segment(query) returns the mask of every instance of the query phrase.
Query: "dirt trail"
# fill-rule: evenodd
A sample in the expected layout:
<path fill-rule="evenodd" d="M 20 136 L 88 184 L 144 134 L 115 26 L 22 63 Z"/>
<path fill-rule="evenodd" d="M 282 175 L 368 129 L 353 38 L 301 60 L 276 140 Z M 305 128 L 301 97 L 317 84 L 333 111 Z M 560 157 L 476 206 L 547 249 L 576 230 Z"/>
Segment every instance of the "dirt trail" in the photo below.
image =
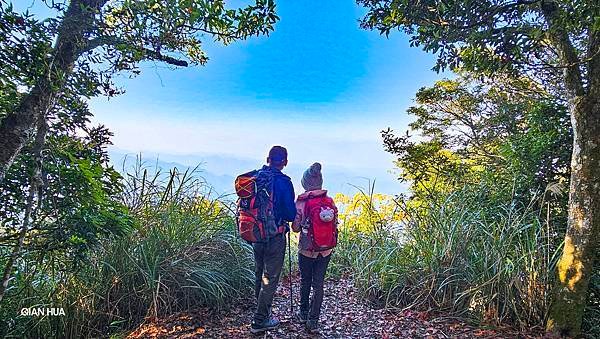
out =
<path fill-rule="evenodd" d="M 351 280 L 330 280 L 326 282 L 322 314 L 320 334 L 310 335 L 305 332 L 304 327 L 291 320 L 290 314 L 289 281 L 286 279 L 280 283 L 273 305 L 273 312 L 281 321 L 281 328 L 259 335 L 253 335 L 248 332 L 254 306 L 254 300 L 243 301 L 226 312 L 215 312 L 208 309 L 199 309 L 193 312 L 175 314 L 143 324 L 130 334 L 127 338 L 429 338 L 433 339 L 452 338 L 538 338 L 543 337 L 538 333 L 520 333 L 510 329 L 479 329 L 455 320 L 444 318 L 432 318 L 425 312 L 405 311 L 401 313 L 392 313 L 370 307 L 358 298 Z M 294 293 L 297 298 L 299 285 L 296 280 Z"/>

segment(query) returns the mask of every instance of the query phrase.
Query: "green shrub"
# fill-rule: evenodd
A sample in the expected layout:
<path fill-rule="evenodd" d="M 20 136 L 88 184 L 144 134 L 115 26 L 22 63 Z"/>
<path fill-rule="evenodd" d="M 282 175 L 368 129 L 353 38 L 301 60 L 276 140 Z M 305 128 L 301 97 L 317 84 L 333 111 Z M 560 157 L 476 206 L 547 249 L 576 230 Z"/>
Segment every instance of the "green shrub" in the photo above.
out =
<path fill-rule="evenodd" d="M 160 316 L 201 306 L 224 307 L 233 299 L 248 291 L 254 281 L 251 252 L 249 246 L 239 241 L 235 231 L 235 221 L 228 205 L 217 198 L 211 198 L 209 188 L 194 171 L 179 172 L 175 168 L 167 176 L 158 172 L 152 175 L 138 163 L 134 171 L 126 176 L 122 200 L 128 207 L 135 221 L 135 229 L 124 236 L 103 239 L 90 255 L 88 262 L 75 271 L 59 272 L 52 269 L 52 261 L 46 259 L 38 269 L 29 269 L 16 277 L 15 288 L 21 292 L 12 294 L 11 309 L 1 311 L 10 318 L 4 334 L 13 335 L 73 337 L 90 336 L 96 337 L 130 328 L 138 324 L 146 317 Z M 15 317 L 20 308 L 40 305 L 65 308 L 66 317 Z M 21 265 L 36 265 L 32 259 Z"/>

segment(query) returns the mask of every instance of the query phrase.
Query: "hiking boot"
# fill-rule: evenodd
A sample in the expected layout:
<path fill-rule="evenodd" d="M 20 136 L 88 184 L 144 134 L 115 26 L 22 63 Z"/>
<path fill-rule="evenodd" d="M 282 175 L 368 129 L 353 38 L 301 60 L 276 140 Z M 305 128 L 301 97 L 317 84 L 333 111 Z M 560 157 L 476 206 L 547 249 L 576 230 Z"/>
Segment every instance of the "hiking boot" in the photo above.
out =
<path fill-rule="evenodd" d="M 280 323 L 280 321 L 275 317 L 270 317 L 264 321 L 260 324 L 253 322 L 250 329 L 250 332 L 254 334 L 261 333 L 265 331 L 275 329 L 279 327 Z"/>
<path fill-rule="evenodd" d="M 299 311 L 295 315 L 295 319 L 298 323 L 303 324 L 305 324 L 306 323 L 308 319 L 308 315 Z"/>
<path fill-rule="evenodd" d="M 319 333 L 319 329 L 318 322 L 317 320 L 308 320 L 306 323 L 306 331 L 312 334 Z"/>

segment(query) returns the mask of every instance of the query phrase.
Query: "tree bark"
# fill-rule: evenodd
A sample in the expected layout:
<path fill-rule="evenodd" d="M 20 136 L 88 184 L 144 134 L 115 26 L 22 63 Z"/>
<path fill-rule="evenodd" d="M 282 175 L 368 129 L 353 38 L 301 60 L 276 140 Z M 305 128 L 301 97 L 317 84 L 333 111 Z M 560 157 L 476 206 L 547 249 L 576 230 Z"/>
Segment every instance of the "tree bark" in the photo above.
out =
<path fill-rule="evenodd" d="M 17 109 L 4 117 L 0 122 L 0 182 L 3 181 L 6 173 L 23 147 L 35 133 L 35 129 L 38 119 L 44 119 L 52 106 L 57 95 L 62 91 L 67 79 L 74 69 L 75 61 L 81 53 L 82 47 L 85 43 L 85 34 L 92 29 L 97 8 L 92 6 L 100 6 L 106 1 L 72 0 L 66 12 L 60 26 L 56 42 L 50 59 L 47 73 L 36 81 L 36 84 L 28 94 L 23 97 Z"/>
<path fill-rule="evenodd" d="M 579 335 L 588 294 L 588 288 L 598 247 L 598 237 L 600 229 L 600 100 L 599 94 L 600 72 L 597 68 L 599 62 L 597 53 L 598 39 L 597 32 L 590 28 L 590 35 L 588 55 L 587 85 L 583 80 L 582 65 L 578 53 L 570 39 L 569 33 L 557 18 L 564 15 L 555 0 L 541 0 L 541 10 L 549 26 L 548 37 L 553 44 L 563 65 L 564 83 L 568 94 L 573 134 L 573 150 L 571 162 L 571 173 L 569 198 L 568 224 L 561 258 L 557 266 L 557 278 L 554 288 L 554 294 L 546 326 L 547 330 L 572 337 Z"/>
<path fill-rule="evenodd" d="M 582 320 L 588 294 L 588 286 L 592 273 L 594 260 L 598 253 L 598 237 L 600 233 L 600 98 L 593 95 L 587 95 L 576 100 L 572 104 L 572 122 L 574 135 L 569 200 L 569 211 L 568 226 L 564 244 L 562 256 L 557 267 L 557 281 L 554 293 L 554 299 L 551 307 L 547 324 L 547 329 L 567 336 L 576 336 L 580 333 Z"/>

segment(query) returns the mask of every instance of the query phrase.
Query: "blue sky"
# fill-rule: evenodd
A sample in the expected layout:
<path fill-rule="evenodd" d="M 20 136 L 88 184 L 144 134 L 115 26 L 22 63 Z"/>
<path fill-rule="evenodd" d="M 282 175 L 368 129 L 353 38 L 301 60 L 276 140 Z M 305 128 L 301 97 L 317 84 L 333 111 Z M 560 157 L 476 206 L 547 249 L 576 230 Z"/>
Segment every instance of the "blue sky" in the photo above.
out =
<path fill-rule="evenodd" d="M 430 70 L 434 63 L 434 57 L 409 46 L 408 39 L 403 33 L 395 32 L 387 39 L 376 32 L 361 30 L 357 21 L 365 12 L 352 1 L 314 1 L 276 1 L 280 19 L 270 37 L 253 38 L 226 46 L 211 42 L 209 36 L 205 40 L 205 49 L 210 59 L 207 65 L 173 70 L 160 64 L 146 63 L 142 65 L 142 75 L 133 79 L 119 78 L 118 83 L 126 90 L 126 94 L 113 99 L 97 98 L 90 103 L 97 122 L 107 125 L 115 134 L 113 141 L 117 149 L 156 155 L 215 155 L 262 160 L 270 146 L 280 144 L 288 148 L 291 162 L 304 166 L 316 161 L 352 172 L 357 176 L 376 178 L 385 185 L 383 190 L 391 193 L 400 189 L 391 173 L 393 157 L 384 152 L 379 131 L 388 127 L 403 131 L 409 120 L 405 112 L 418 88 L 431 84 L 442 76 Z"/>

